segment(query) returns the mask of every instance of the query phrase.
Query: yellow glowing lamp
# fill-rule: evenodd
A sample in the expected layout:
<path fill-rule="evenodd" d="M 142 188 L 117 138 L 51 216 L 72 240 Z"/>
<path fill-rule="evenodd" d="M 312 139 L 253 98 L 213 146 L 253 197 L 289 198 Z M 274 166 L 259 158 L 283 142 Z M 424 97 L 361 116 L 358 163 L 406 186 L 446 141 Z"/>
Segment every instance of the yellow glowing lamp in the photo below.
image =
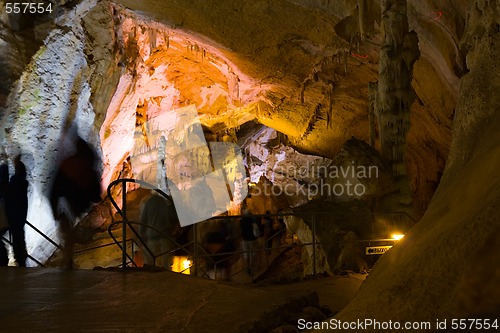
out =
<path fill-rule="evenodd" d="M 192 262 L 191 261 L 188 257 L 184 256 L 174 256 L 173 261 L 172 267 L 172 271 L 188 275 L 190 275 L 190 267 L 192 266 Z"/>
<path fill-rule="evenodd" d="M 391 238 L 397 241 L 401 240 L 404 236 L 404 234 L 395 233 L 391 235 Z"/>

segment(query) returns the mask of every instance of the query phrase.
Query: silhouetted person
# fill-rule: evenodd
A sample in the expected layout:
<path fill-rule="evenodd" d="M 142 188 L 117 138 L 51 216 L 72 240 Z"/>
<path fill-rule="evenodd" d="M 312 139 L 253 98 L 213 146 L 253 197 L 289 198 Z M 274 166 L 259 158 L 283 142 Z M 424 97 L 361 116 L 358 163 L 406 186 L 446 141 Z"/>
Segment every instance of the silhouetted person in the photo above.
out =
<path fill-rule="evenodd" d="M 144 198 L 141 202 L 141 218 L 140 216 L 141 224 L 139 231 L 140 235 L 153 255 L 152 257 L 148 250 L 144 251 L 144 262 L 148 265 L 154 265 L 166 268 L 170 270 L 172 264 L 173 256 L 172 250 L 176 249 L 175 236 L 180 228 L 174 205 L 175 204 L 155 192 L 149 196 Z"/>
<path fill-rule="evenodd" d="M 261 221 L 263 228 L 263 233 L 264 239 L 266 243 L 265 245 L 267 250 L 271 250 L 272 246 L 273 239 L 271 238 L 274 234 L 273 229 L 273 222 L 270 216 L 264 216 Z M 266 214 L 270 214 L 272 213 L 268 210 L 267 209 Z"/>
<path fill-rule="evenodd" d="M 2 164 L 0 167 L 0 219 L 3 219 L 0 222 L 1 225 L 0 230 L 0 266 L 7 266 L 9 261 L 7 247 L 1 239 L 8 230 L 8 222 L 5 210 L 5 199 L 9 181 L 9 169 L 7 164 Z"/>
<path fill-rule="evenodd" d="M 255 235 L 258 231 L 258 226 L 255 218 L 251 216 L 249 210 L 245 209 L 243 213 L 244 217 L 240 219 L 241 235 L 241 240 L 242 250 L 246 252 L 243 253 L 247 266 L 247 271 L 250 275 L 252 268 L 253 264 L 253 260 L 255 257 L 255 252 L 253 251 L 257 246 L 257 241 L 258 237 Z"/>
<path fill-rule="evenodd" d="M 99 160 L 93 149 L 81 138 L 77 137 L 75 141 L 76 153 L 62 161 L 56 174 L 49 197 L 54 218 L 58 221 L 60 230 L 64 239 L 63 264 L 66 268 L 72 268 L 72 256 L 75 239 L 73 228 L 76 219 L 84 213 L 88 211 L 92 204 L 101 201 L 101 193 L 100 174 L 97 172 L 96 167 Z M 65 199 L 63 204 L 60 199 Z"/>
<path fill-rule="evenodd" d="M 21 161 L 19 155 L 15 157 L 14 162 L 15 173 L 10 179 L 5 199 L 7 217 L 9 222 L 9 229 L 11 233 L 14 257 L 18 265 L 24 267 L 26 266 L 27 253 L 25 239 L 25 233 L 24 228 L 26 223 L 28 208 L 28 182 L 26 179 L 26 167 Z"/>
<path fill-rule="evenodd" d="M 278 239 L 278 246 L 279 246 L 284 243 L 285 243 L 286 235 L 286 225 L 282 217 L 279 217 L 277 223 L 276 228 L 277 232 L 281 233 Z"/>
<path fill-rule="evenodd" d="M 203 241 L 204 247 L 207 253 L 211 255 L 212 260 L 207 260 L 207 270 L 210 277 L 214 279 L 217 278 L 221 280 L 229 277 L 230 267 L 232 263 L 229 259 L 232 255 L 223 253 L 233 252 L 235 249 L 232 243 L 232 239 L 229 234 L 227 226 L 225 222 L 220 220 L 215 221 L 210 221 L 209 231 L 206 234 Z"/>

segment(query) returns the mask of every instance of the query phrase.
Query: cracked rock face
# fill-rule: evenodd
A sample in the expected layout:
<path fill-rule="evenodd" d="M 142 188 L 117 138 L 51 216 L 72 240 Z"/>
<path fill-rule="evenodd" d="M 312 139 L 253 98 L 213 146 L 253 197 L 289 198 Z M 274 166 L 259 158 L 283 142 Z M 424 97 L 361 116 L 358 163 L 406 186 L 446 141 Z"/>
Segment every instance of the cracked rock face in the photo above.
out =
<path fill-rule="evenodd" d="M 498 247 L 498 235 L 500 231 L 498 212 L 500 199 L 498 170 L 500 139 L 498 128 L 500 121 L 498 110 L 500 102 L 497 92 L 500 84 L 499 72 L 495 68 L 498 62 L 500 39 L 498 1 L 470 1 L 466 13 L 468 18 L 461 40 L 461 48 L 467 51 L 467 66 L 470 71 L 462 77 L 455 118 L 453 142 L 441 183 L 425 215 L 406 237 L 379 261 L 354 300 L 337 317 L 343 321 L 354 320 L 367 312 L 376 320 L 430 320 L 436 318 L 494 318 L 499 308 L 499 275 L 490 272 L 498 270 L 498 251 L 493 249 L 493 244 Z"/>

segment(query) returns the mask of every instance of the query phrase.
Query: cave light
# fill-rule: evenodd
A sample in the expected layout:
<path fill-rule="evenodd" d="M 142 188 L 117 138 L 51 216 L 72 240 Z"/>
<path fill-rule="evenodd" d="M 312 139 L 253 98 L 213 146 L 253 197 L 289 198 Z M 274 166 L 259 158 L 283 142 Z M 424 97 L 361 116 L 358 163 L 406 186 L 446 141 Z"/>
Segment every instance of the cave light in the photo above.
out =
<path fill-rule="evenodd" d="M 171 268 L 173 272 L 176 272 L 188 275 L 190 275 L 190 267 L 192 266 L 192 262 L 188 257 L 184 256 L 174 256 L 173 260 L 173 264 Z"/>
<path fill-rule="evenodd" d="M 404 236 L 404 234 L 397 233 L 393 233 L 391 236 L 391 239 L 396 240 L 394 241 L 398 241 L 401 240 Z"/>

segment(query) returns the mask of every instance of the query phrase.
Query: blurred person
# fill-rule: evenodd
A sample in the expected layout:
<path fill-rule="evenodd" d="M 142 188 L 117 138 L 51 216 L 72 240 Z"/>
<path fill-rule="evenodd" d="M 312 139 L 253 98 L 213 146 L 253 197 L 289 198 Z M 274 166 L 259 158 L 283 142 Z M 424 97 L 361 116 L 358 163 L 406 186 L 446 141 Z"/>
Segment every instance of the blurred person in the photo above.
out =
<path fill-rule="evenodd" d="M 141 224 L 139 229 L 139 233 L 145 244 L 152 253 L 147 250 L 144 251 L 144 264 L 152 266 L 156 266 L 165 268 L 169 270 L 171 269 L 174 254 L 172 252 L 176 247 L 175 237 L 179 231 L 180 227 L 174 205 L 171 201 L 162 196 L 155 191 L 150 195 L 141 200 L 140 209 L 140 220 Z"/>
<path fill-rule="evenodd" d="M 5 199 L 8 187 L 9 181 L 9 169 L 8 164 L 2 163 L 0 166 L 0 237 L 3 237 L 8 230 L 9 226 L 8 221 L 6 214 L 5 207 Z M 8 254 L 7 245 L 0 238 L 0 266 L 7 266 L 9 261 Z"/>
<path fill-rule="evenodd" d="M 26 248 L 24 227 L 26 223 L 28 208 L 28 182 L 26 179 L 26 168 L 23 162 L 22 163 L 19 155 L 14 158 L 14 165 L 15 173 L 10 179 L 5 197 L 6 213 L 9 224 L 9 229 L 11 234 L 14 257 L 18 265 L 22 267 L 26 267 L 26 260 L 28 256 Z"/>
<path fill-rule="evenodd" d="M 287 228 L 283 218 L 281 217 L 280 216 L 277 220 L 277 224 L 274 227 L 277 232 L 281 234 L 279 235 L 278 240 L 278 246 L 280 246 L 286 242 L 287 230 L 286 231 Z"/>
<path fill-rule="evenodd" d="M 257 247 L 257 241 L 259 236 L 259 227 L 254 217 L 252 217 L 248 208 L 243 209 L 243 216 L 240 220 L 241 236 L 241 243 L 242 251 L 244 251 L 243 256 L 246 262 L 247 266 L 247 270 L 248 274 L 252 274 L 253 263 L 255 256 L 255 251 L 254 251 Z"/>
<path fill-rule="evenodd" d="M 101 176 L 97 169 L 97 165 L 100 161 L 95 152 L 85 140 L 77 136 L 74 142 L 75 153 L 62 161 L 59 166 L 49 194 L 49 198 L 54 218 L 59 222 L 59 229 L 63 237 L 64 244 L 63 255 L 63 266 L 66 268 L 72 268 L 73 262 L 72 263 L 73 250 L 75 239 L 73 228 L 76 221 L 82 214 L 87 212 L 93 203 L 98 203 L 101 199 L 101 186 L 100 182 Z"/>
<path fill-rule="evenodd" d="M 214 221 L 210 221 L 209 229 L 204 238 L 203 242 L 206 253 L 212 255 L 209 257 L 213 260 L 207 260 L 207 271 L 210 278 L 215 279 L 224 280 L 230 276 L 230 268 L 232 263 L 230 259 L 231 254 L 226 254 L 235 250 L 225 221 L 219 220 Z"/>
<path fill-rule="evenodd" d="M 273 222 L 270 215 L 272 213 L 268 210 L 265 212 L 266 216 L 263 216 L 262 219 L 261 223 L 263 228 L 263 233 L 265 244 L 266 249 L 268 253 L 269 255 L 272 248 L 272 244 L 273 240 L 271 237 L 274 235 L 273 228 Z"/>

